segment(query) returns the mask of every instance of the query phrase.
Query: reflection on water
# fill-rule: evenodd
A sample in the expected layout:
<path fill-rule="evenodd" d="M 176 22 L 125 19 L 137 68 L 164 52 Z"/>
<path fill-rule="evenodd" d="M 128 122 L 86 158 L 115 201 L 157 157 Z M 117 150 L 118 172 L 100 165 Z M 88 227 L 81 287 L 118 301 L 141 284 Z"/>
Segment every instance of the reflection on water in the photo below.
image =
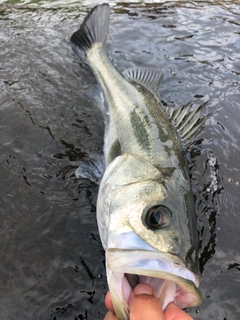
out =
<path fill-rule="evenodd" d="M 98 187 L 87 179 L 77 180 L 73 174 L 79 161 L 86 160 L 94 153 L 101 153 L 103 142 L 103 122 L 99 107 L 102 103 L 99 86 L 88 66 L 73 53 L 69 44 L 69 38 L 79 25 L 87 9 L 63 9 L 19 8 L 3 5 L 0 9 L 0 164 L 0 215 L 1 219 L 0 238 L 1 253 L 0 282 L 1 319 L 102 319 L 105 312 L 104 297 L 107 290 L 104 261 L 104 254 L 98 235 L 95 216 L 95 206 Z M 214 113 L 188 154 L 198 214 L 198 223 L 200 242 L 200 261 L 203 274 L 201 282 L 203 301 L 201 306 L 187 311 L 196 319 L 232 320 L 240 317 L 239 191 L 240 175 L 239 169 L 240 155 L 239 151 L 240 119 L 239 111 L 240 75 L 239 31 L 240 19 L 240 5 L 232 2 L 214 4 L 206 3 L 170 3 L 161 4 L 118 4 L 113 7 L 109 37 L 107 47 L 111 59 L 121 70 L 134 65 L 155 66 L 162 69 L 165 74 L 161 90 L 161 98 L 164 104 L 180 106 L 193 99 L 196 104 L 201 100 L 210 99 L 206 111 Z M 58 6 L 60 2 L 54 0 L 51 5 Z"/>
<path fill-rule="evenodd" d="M 63 0 L 0 0 L 0 3 L 21 4 L 19 5 L 25 6 L 38 7 L 51 8 L 55 7 L 56 8 L 63 7 L 63 8 L 87 6 L 94 6 L 102 2 L 98 0 L 68 0 L 67 2 Z M 127 0 L 123 0 L 119 1 L 115 0 L 111 0 L 109 1 L 105 1 L 105 3 L 109 3 L 111 5 L 118 3 L 124 4 L 125 3 L 135 3 L 158 4 L 168 2 L 168 0 L 131 0 L 132 1 Z M 206 2 L 212 3 L 216 3 L 216 1 L 214 0 L 209 0 Z M 176 3 L 181 2 L 185 2 L 182 0 L 176 0 L 174 2 Z M 237 3 L 239 2 L 235 1 L 237 5 Z M 233 3 L 234 1 L 230 2 Z"/>

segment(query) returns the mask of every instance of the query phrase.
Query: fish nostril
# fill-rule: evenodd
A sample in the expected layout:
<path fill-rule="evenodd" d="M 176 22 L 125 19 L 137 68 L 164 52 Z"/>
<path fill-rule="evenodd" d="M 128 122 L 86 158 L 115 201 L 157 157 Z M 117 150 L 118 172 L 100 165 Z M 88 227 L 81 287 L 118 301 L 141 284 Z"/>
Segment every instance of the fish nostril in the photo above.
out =
<path fill-rule="evenodd" d="M 129 283 L 129 284 L 133 290 L 139 283 L 141 281 L 139 280 L 139 276 L 135 274 L 128 274 L 126 273 L 124 274 Z"/>

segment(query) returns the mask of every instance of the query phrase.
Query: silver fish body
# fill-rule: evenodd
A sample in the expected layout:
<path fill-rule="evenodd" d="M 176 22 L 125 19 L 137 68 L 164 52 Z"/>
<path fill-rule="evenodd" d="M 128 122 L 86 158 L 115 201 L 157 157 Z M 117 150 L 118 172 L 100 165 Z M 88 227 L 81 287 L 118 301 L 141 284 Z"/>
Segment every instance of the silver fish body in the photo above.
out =
<path fill-rule="evenodd" d="M 192 111 L 189 106 L 175 110 L 171 108 L 165 109 L 161 104 L 158 97 L 158 89 L 163 74 L 158 70 L 143 68 L 132 68 L 121 74 L 111 63 L 104 50 L 104 44 L 107 35 L 110 10 L 108 5 L 104 4 L 93 9 L 85 19 L 79 30 L 73 34 L 71 40 L 74 45 L 84 51 L 87 59 L 102 87 L 107 103 L 104 154 L 106 169 L 100 185 L 97 203 L 97 219 L 101 240 L 106 253 L 106 263 L 108 283 L 116 314 L 119 319 L 128 319 L 128 301 L 132 288 L 138 283 L 149 283 L 156 291 L 163 308 L 172 300 L 181 307 L 196 306 L 201 302 L 201 295 L 198 289 L 199 279 L 195 204 L 191 189 L 185 150 L 197 134 L 207 117 L 202 117 L 202 106 Z"/>

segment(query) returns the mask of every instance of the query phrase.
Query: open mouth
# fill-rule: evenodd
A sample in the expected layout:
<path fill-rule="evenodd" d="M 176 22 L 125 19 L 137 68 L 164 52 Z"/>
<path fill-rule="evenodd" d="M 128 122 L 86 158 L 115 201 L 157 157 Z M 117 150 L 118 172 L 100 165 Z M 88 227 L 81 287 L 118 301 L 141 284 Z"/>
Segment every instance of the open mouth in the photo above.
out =
<path fill-rule="evenodd" d="M 128 282 L 132 289 L 134 289 L 140 282 L 140 277 L 138 275 L 130 274 L 125 273 L 124 275 L 126 278 Z"/>
<path fill-rule="evenodd" d="M 157 295 L 159 301 L 163 309 L 165 309 L 167 305 L 171 302 L 173 302 L 181 308 L 187 307 L 188 306 L 192 306 L 193 302 L 194 302 L 195 298 L 180 286 L 174 282 L 169 280 L 147 276 L 132 274 L 125 273 L 124 275 L 128 282 L 132 290 L 139 284 L 149 284 L 155 291 Z"/>
<path fill-rule="evenodd" d="M 198 286 L 199 282 L 198 278 L 194 273 L 187 269 L 180 259 L 167 253 L 155 252 L 156 251 L 138 250 L 108 249 L 106 253 L 108 282 L 112 298 L 115 311 L 120 319 L 127 319 L 129 298 L 132 291 L 135 286 L 141 283 L 151 285 L 155 291 L 163 310 L 172 301 L 181 308 L 196 306 L 200 304 L 201 300 L 201 295 Z"/>
<path fill-rule="evenodd" d="M 163 309 L 165 309 L 168 304 L 169 303 L 176 300 L 175 298 L 177 297 L 179 292 L 179 287 L 177 290 L 177 285 L 173 282 L 171 281 L 158 278 L 133 274 L 129 274 L 125 273 L 124 275 L 128 282 L 131 288 L 134 289 L 137 285 L 141 283 L 143 284 L 147 284 L 151 285 L 154 289 L 157 295 L 159 301 Z"/>

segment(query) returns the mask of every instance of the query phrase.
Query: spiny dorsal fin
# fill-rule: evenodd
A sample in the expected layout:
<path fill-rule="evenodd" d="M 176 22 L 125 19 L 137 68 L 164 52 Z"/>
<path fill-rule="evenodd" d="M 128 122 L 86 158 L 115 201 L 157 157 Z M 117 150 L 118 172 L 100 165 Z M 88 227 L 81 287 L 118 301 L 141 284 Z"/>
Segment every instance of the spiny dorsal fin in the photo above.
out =
<path fill-rule="evenodd" d="M 201 131 L 205 122 L 210 116 L 211 114 L 205 115 L 207 116 L 202 116 L 203 111 L 208 101 L 207 101 L 190 111 L 191 107 L 191 102 L 177 109 L 170 107 L 166 108 L 166 111 L 170 119 L 174 125 L 177 130 L 179 134 L 184 147 L 188 148 L 193 142 L 195 138 Z"/>
<path fill-rule="evenodd" d="M 145 67 L 136 67 L 134 68 L 130 68 L 124 71 L 123 74 L 125 78 L 129 80 L 137 83 L 145 87 L 146 88 L 159 100 L 159 91 L 160 85 L 164 75 L 162 71 L 158 69 L 153 69 Z"/>

